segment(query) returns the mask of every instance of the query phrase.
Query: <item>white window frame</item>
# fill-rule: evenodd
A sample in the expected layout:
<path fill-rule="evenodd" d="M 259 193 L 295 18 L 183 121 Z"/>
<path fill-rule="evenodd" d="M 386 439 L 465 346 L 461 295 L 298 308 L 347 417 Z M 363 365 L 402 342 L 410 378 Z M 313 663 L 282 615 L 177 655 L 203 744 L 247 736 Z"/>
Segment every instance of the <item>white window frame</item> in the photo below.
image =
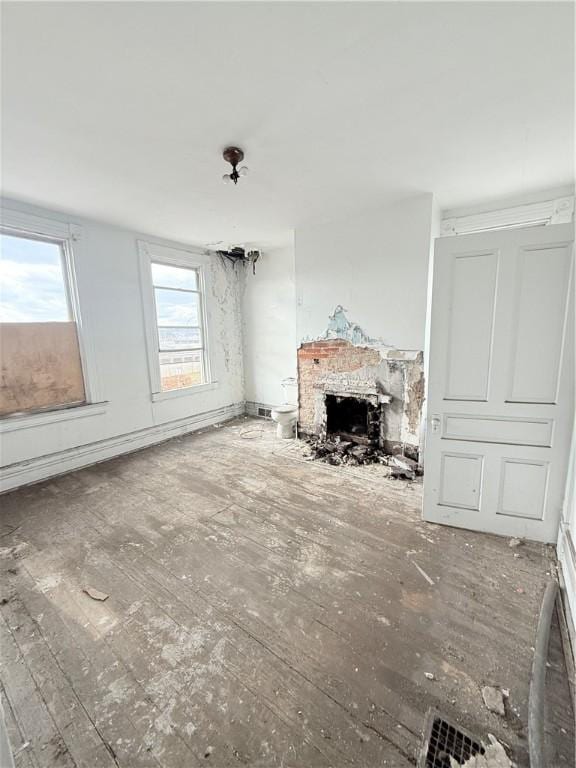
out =
<path fill-rule="evenodd" d="M 152 401 L 168 400 L 177 397 L 188 396 L 216 388 L 219 383 L 213 379 L 211 366 L 210 323 L 207 271 L 209 255 L 200 251 L 184 246 L 169 246 L 150 241 L 139 240 L 138 245 L 142 298 L 151 394 Z M 200 319 L 202 332 L 204 377 L 203 383 L 172 390 L 161 390 L 161 383 L 159 353 L 159 339 L 154 289 L 151 266 L 154 263 L 196 270 L 198 280 L 198 292 L 200 296 Z"/>
<path fill-rule="evenodd" d="M 70 313 L 70 319 L 75 322 L 77 334 L 85 394 L 85 402 L 76 404 L 64 404 L 19 414 L 10 414 L 0 417 L 0 432 L 13 431 L 20 425 L 24 428 L 62 421 L 87 415 L 104 413 L 106 403 L 101 389 L 96 362 L 96 354 L 92 342 L 91 324 L 86 306 L 80 306 L 77 276 L 78 265 L 82 258 L 83 234 L 81 226 L 72 222 L 38 216 L 3 206 L 0 217 L 0 232 L 26 238 L 50 241 L 61 245 L 64 270 L 65 289 Z"/>

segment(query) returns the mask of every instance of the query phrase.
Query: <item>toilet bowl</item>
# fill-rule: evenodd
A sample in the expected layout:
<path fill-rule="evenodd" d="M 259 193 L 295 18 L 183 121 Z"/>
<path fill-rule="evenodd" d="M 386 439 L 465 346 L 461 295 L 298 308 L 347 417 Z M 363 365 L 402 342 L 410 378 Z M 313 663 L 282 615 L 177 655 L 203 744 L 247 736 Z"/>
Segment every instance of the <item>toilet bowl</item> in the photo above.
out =
<path fill-rule="evenodd" d="M 298 409 L 296 405 L 284 404 L 271 409 L 271 417 L 277 424 L 277 436 L 280 438 L 294 438 L 296 433 L 297 413 Z"/>
<path fill-rule="evenodd" d="M 298 406 L 292 403 L 297 402 L 297 381 L 293 378 L 287 378 L 282 381 L 282 387 L 284 394 L 284 404 L 275 407 L 271 409 L 271 417 L 277 424 L 277 437 L 286 439 L 295 437 L 298 412 Z"/>

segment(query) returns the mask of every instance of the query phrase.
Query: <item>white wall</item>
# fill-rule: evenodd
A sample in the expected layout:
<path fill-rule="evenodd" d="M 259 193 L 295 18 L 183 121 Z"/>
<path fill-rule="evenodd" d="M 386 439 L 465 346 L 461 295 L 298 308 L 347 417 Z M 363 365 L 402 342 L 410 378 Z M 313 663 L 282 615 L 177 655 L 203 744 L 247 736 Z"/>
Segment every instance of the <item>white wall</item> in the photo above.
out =
<path fill-rule="evenodd" d="M 242 308 L 243 324 L 245 379 L 245 398 L 247 402 L 274 405 L 282 403 L 285 399 L 281 384 L 284 378 L 296 377 L 296 352 L 297 348 L 296 333 L 295 259 L 293 243 L 284 247 L 265 251 L 256 265 L 256 276 L 246 269 Z"/>
<path fill-rule="evenodd" d="M 382 338 L 386 343 L 401 349 L 424 350 L 427 298 L 428 264 L 430 251 L 433 205 L 432 195 L 425 194 L 402 201 L 388 207 L 367 211 L 343 220 L 315 222 L 297 230 L 295 239 L 296 255 L 297 333 L 298 342 L 318 337 L 326 330 L 329 315 L 339 303 L 344 307 L 350 320 L 357 323 L 372 337 Z"/>
<path fill-rule="evenodd" d="M 169 437 L 174 426 L 186 430 L 198 415 L 244 403 L 241 316 L 241 273 L 226 268 L 216 255 L 210 263 L 207 278 L 210 301 L 208 305 L 213 377 L 218 383 L 217 387 L 154 403 L 151 398 L 140 286 L 137 238 L 154 241 L 152 237 L 10 201 L 2 201 L 5 208 L 81 225 L 81 239 L 75 260 L 80 307 L 91 328 L 90 341 L 100 383 L 101 397 L 107 404 L 104 413 L 7 432 L 1 435 L 1 466 L 48 456 L 81 446 L 89 446 L 131 433 L 165 426 Z M 98 460 L 101 454 L 95 451 L 82 463 Z M 110 455 L 126 449 L 119 443 L 112 448 Z M 22 474 L 21 482 L 38 478 Z M 72 467 L 62 457 L 62 469 Z M 161 439 L 161 429 L 154 439 Z M 131 447 L 139 447 L 132 439 Z"/>
<path fill-rule="evenodd" d="M 296 351 L 302 341 L 322 334 L 336 305 L 341 304 L 347 309 L 349 319 L 359 323 L 367 333 L 402 349 L 423 349 L 426 317 L 428 267 L 433 221 L 432 195 L 420 195 L 385 208 L 366 211 L 344 220 L 309 223 L 296 231 L 295 245 L 264 252 L 256 267 L 256 275 L 246 272 L 242 307 L 244 348 L 245 400 L 270 406 L 282 402 L 281 379 L 297 376 Z"/>
<path fill-rule="evenodd" d="M 572 625 L 569 629 L 572 633 L 573 652 L 576 660 L 576 412 L 575 414 L 572 436 L 571 448 L 569 460 L 565 495 L 558 536 L 557 551 L 560 564 L 565 599 L 567 604 Z M 576 279 L 574 284 L 575 300 L 576 298 Z"/>
<path fill-rule="evenodd" d="M 571 453 L 569 461 L 565 496 L 559 532 L 557 549 L 561 568 L 566 599 L 570 610 L 572 621 L 576 623 L 576 486 L 576 420 L 574 421 Z M 575 630 L 576 626 L 571 628 Z"/>

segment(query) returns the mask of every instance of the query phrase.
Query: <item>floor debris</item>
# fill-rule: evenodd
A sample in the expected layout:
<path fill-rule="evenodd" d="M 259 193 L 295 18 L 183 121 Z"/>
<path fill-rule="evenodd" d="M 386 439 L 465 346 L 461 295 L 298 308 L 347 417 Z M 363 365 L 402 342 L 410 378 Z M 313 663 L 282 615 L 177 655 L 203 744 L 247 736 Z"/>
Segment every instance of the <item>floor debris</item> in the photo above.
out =
<path fill-rule="evenodd" d="M 393 477 L 403 477 L 408 480 L 414 480 L 418 472 L 419 466 L 417 462 L 410 458 L 402 455 L 394 455 L 389 458 L 388 462 L 391 467 L 391 472 Z"/>
<path fill-rule="evenodd" d="M 415 561 L 411 561 L 412 563 L 422 576 L 427 580 L 430 585 L 435 586 L 435 582 L 433 580 Z"/>
<path fill-rule="evenodd" d="M 14 753 L 14 757 L 18 756 L 20 753 L 27 749 L 30 745 L 30 741 L 27 741 L 21 745 Z"/>
<path fill-rule="evenodd" d="M 89 586 L 82 588 L 84 592 L 93 599 L 99 601 L 104 601 L 108 599 L 109 595 Z"/>
<path fill-rule="evenodd" d="M 485 751 L 485 755 L 475 755 L 471 757 L 463 764 L 462 764 L 450 757 L 450 768 L 514 768 L 514 765 L 508 756 L 503 746 L 492 734 L 488 734 L 490 744 L 484 744 Z"/>
<path fill-rule="evenodd" d="M 430 680 L 435 680 L 435 676 L 433 673 L 429 672 L 425 672 L 425 677 Z"/>
<path fill-rule="evenodd" d="M 514 548 L 522 545 L 523 541 L 518 538 L 514 537 L 510 539 L 508 543 L 509 547 Z"/>
<path fill-rule="evenodd" d="M 486 707 L 492 712 L 501 716 L 505 716 L 504 695 L 500 689 L 492 686 L 484 686 L 482 689 L 482 696 Z"/>
<path fill-rule="evenodd" d="M 375 445 L 359 443 L 359 436 L 351 440 L 336 435 L 325 439 L 318 437 L 310 437 L 305 440 L 311 450 L 311 457 L 336 466 L 344 465 L 380 464 L 389 468 L 390 477 L 412 480 L 423 473 L 421 465 L 410 457 L 400 454 L 395 455 L 389 454 L 379 447 Z"/>

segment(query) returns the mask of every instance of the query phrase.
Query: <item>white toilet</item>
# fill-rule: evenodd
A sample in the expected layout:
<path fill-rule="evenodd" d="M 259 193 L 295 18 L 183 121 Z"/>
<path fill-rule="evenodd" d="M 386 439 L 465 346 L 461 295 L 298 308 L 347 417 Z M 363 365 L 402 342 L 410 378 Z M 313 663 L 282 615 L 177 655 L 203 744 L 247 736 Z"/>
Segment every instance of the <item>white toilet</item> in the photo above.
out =
<path fill-rule="evenodd" d="M 282 386 L 284 393 L 284 404 L 271 409 L 271 417 L 277 424 L 277 437 L 286 439 L 295 437 L 298 411 L 298 405 L 294 404 L 297 399 L 297 384 L 296 380 L 292 378 L 282 380 Z"/>

